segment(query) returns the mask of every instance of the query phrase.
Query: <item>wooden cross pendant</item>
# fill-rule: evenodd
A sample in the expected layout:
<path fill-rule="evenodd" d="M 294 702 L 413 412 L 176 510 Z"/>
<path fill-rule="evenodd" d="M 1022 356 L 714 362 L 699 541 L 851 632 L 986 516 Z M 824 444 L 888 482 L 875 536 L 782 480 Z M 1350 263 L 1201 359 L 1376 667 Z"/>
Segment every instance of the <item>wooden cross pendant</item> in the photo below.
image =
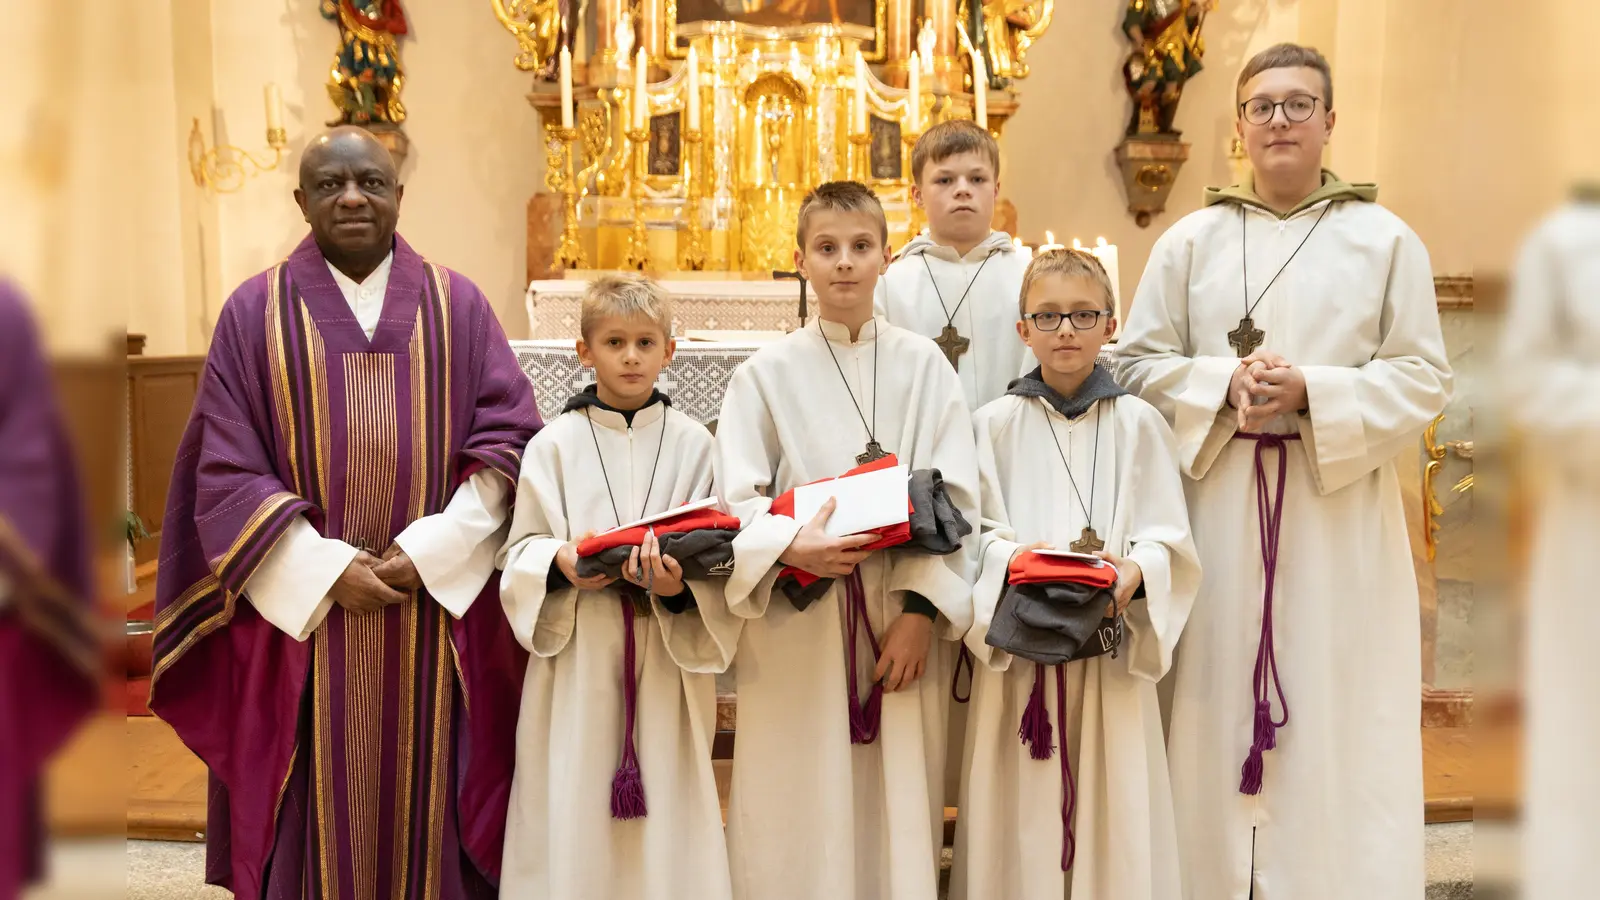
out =
<path fill-rule="evenodd" d="M 862 454 L 857 455 L 856 460 L 859 465 L 864 465 L 887 457 L 888 455 L 876 440 L 870 440 L 867 444 L 865 450 Z"/>
<path fill-rule="evenodd" d="M 1255 327 L 1253 320 L 1249 315 L 1241 318 L 1238 327 L 1228 333 L 1228 340 L 1235 350 L 1238 357 L 1243 358 L 1248 356 L 1264 343 L 1264 331 Z"/>
<path fill-rule="evenodd" d="M 1069 545 L 1069 549 L 1073 552 L 1082 553 L 1092 553 L 1102 550 L 1105 546 L 1104 541 L 1100 539 L 1092 527 L 1086 526 L 1082 530 L 1080 538 Z"/>
<path fill-rule="evenodd" d="M 959 370 L 959 358 L 970 349 L 970 340 L 960 335 L 952 323 L 946 325 L 935 342 L 939 347 L 953 367 Z"/>

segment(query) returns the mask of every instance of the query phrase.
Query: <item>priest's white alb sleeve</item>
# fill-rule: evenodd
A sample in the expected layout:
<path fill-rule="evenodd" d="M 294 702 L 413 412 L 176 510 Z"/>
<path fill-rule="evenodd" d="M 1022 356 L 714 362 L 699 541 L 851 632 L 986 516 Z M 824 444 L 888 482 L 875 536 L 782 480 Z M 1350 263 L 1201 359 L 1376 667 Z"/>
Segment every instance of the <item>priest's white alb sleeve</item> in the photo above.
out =
<path fill-rule="evenodd" d="M 1227 389 L 1239 361 L 1234 357 L 1192 356 L 1188 341 L 1188 289 L 1193 250 L 1192 241 L 1182 226 L 1173 226 L 1155 244 L 1115 353 L 1116 376 L 1123 386 L 1157 408 L 1172 427 L 1179 446 L 1179 458 L 1185 474 L 1194 479 L 1202 479 L 1237 429 L 1235 412 L 1227 406 Z"/>
<path fill-rule="evenodd" d="M 495 571 L 495 556 L 503 541 L 507 515 L 507 497 L 510 486 L 500 474 L 488 469 L 481 469 L 460 485 L 442 512 L 414 520 L 394 541 L 410 558 L 428 591 L 441 606 L 458 618 L 464 615 Z"/>
<path fill-rule="evenodd" d="M 973 623 L 963 638 L 968 649 L 978 661 L 995 671 L 1006 671 L 1011 663 L 1012 655 L 987 644 L 986 639 L 999 602 L 1007 587 L 1010 559 L 1022 545 L 1017 542 L 1006 508 L 993 448 L 996 433 L 989 418 L 979 415 L 976 424 L 976 450 L 979 474 L 979 495 L 982 513 L 980 518 L 978 566 L 973 594 Z"/>
<path fill-rule="evenodd" d="M 294 519 L 244 586 L 244 594 L 264 619 L 298 641 L 305 641 L 320 625 L 334 603 L 327 593 L 358 553 L 358 549 L 340 540 L 322 537 L 304 517 Z"/>

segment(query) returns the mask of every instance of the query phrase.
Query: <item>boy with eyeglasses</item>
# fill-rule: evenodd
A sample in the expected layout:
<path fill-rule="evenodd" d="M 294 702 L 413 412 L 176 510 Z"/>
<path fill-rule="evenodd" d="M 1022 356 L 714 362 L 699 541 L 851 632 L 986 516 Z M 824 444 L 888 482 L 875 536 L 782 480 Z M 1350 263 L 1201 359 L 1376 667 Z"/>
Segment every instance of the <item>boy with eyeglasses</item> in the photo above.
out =
<path fill-rule="evenodd" d="M 1281 43 L 1252 58 L 1238 77 L 1236 125 L 1253 171 L 1244 184 L 1208 192 L 1206 207 L 1184 218 L 1157 240 L 1118 349 L 1120 381 L 1161 410 L 1175 430 L 1196 540 L 1207 574 L 1176 665 L 1169 743 L 1187 900 L 1333 900 L 1352 897 L 1420 898 L 1424 892 L 1417 589 L 1394 457 L 1409 451 L 1448 399 L 1452 379 L 1440 330 L 1428 253 L 1412 229 L 1375 202 L 1376 186 L 1345 183 L 1320 166 L 1335 121 L 1329 64 L 1314 49 Z"/>
<path fill-rule="evenodd" d="M 1039 365 L 975 414 L 982 512 L 979 574 L 973 597 L 974 624 L 964 640 L 975 658 L 950 896 L 962 900 L 1059 900 L 1068 896 L 1130 900 L 1181 900 L 1177 843 L 1156 684 L 1166 671 L 1201 580 L 1171 430 L 1155 408 L 1122 390 L 1095 357 L 1116 329 L 1111 286 L 1100 261 L 1087 252 L 1065 248 L 1039 255 L 1024 272 L 1016 331 Z M 1052 565 L 1070 564 L 1059 552 L 1074 552 L 1101 589 L 1088 592 L 1049 582 Z M 1075 602 L 1078 614 L 1045 623 L 1037 613 Z"/>

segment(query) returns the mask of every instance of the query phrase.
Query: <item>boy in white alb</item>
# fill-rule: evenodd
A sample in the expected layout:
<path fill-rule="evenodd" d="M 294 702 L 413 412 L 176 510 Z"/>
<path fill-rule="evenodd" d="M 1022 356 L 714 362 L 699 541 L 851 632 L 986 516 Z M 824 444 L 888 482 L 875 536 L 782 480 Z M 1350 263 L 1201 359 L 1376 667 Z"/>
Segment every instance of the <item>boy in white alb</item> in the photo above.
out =
<path fill-rule="evenodd" d="M 950 896 L 955 900 L 1061 900 L 1070 896 L 1124 900 L 1181 900 L 1176 834 L 1156 683 L 1166 672 L 1201 580 L 1171 430 L 1154 407 L 1126 393 L 1094 360 L 1116 327 L 1110 282 L 1097 259 L 1082 250 L 1062 249 L 1035 257 L 1023 280 L 1017 331 L 1039 366 L 975 414 L 983 512 L 979 575 L 974 597 L 974 625 L 965 642 L 979 662 L 973 678 Z M 1092 553 L 1117 567 L 1114 602 L 1124 630 L 1119 646 L 1092 642 L 1072 653 L 1056 642 L 1027 649 L 1071 660 L 1047 666 L 990 644 L 991 626 L 1016 610 L 1002 605 L 1011 564 L 1038 549 Z M 1039 746 L 1024 743 L 1029 717 L 1038 719 Z M 1099 620 L 1099 604 L 1085 613 Z"/>
<path fill-rule="evenodd" d="M 1335 124 L 1327 61 L 1313 49 L 1285 44 L 1265 50 L 1246 65 L 1238 80 L 1238 127 L 1254 173 L 1249 183 L 1209 193 L 1206 207 L 1180 220 L 1156 242 L 1118 347 L 1119 381 L 1161 410 L 1173 425 L 1187 486 L 1193 531 L 1206 573 L 1177 663 L 1168 743 L 1187 900 L 1303 900 L 1417 900 L 1424 893 L 1418 596 L 1395 458 L 1416 451 L 1419 435 L 1446 404 L 1451 383 L 1427 251 L 1411 228 L 1375 202 L 1375 186 L 1347 184 L 1321 168 L 1321 154 Z"/>
<path fill-rule="evenodd" d="M 500 888 L 503 897 L 725 900 L 730 894 L 719 801 L 710 758 L 715 726 L 715 673 L 726 670 L 737 643 L 740 623 L 727 611 L 719 579 L 687 577 L 683 562 L 661 552 L 662 541 L 649 529 L 622 568 L 623 580 L 583 571 L 578 549 L 583 539 L 712 496 L 712 435 L 679 411 L 653 386 L 672 353 L 670 299 L 660 287 L 640 276 L 602 276 L 589 286 L 582 302 L 579 359 L 596 373 L 596 384 L 575 396 L 526 448 L 508 543 L 500 553 L 502 600 L 516 637 L 532 653 L 525 676 Z"/>
<path fill-rule="evenodd" d="M 913 197 L 926 213 L 929 227 L 900 250 L 876 289 L 875 310 L 889 322 L 934 340 L 959 373 L 961 388 L 972 410 L 1002 395 L 1010 382 L 1028 366 L 1026 347 L 1014 339 L 1014 308 L 1026 262 L 1017 252 L 1011 236 L 990 227 L 999 190 L 999 147 L 992 135 L 969 120 L 949 120 L 931 127 L 919 137 L 912 151 Z"/>
<path fill-rule="evenodd" d="M 819 186 L 800 207 L 796 265 L 815 289 L 820 316 L 799 330 L 763 348 L 735 371 L 726 392 L 717 435 L 717 484 L 725 505 L 745 526 L 735 543 L 735 571 L 726 586 L 729 608 L 746 620 L 737 658 L 738 727 L 727 828 L 734 895 L 742 900 L 931 900 L 936 893 L 943 820 L 946 721 L 955 645 L 971 623 L 972 536 L 953 554 L 941 556 L 898 549 L 863 551 L 876 535 L 831 538 L 824 532 L 832 501 L 807 523 L 773 512 L 774 500 L 799 485 L 836 477 L 887 453 L 913 471 L 938 469 L 953 506 L 975 523 L 977 473 L 970 419 L 955 373 L 931 341 L 872 316 L 873 287 L 887 262 L 885 219 L 876 197 L 860 183 L 836 182 Z M 785 567 L 834 580 L 830 590 L 803 610 L 778 586 Z M 881 699 L 852 705 L 851 698 L 872 697 L 874 681 L 883 683 Z M 865 737 L 854 727 L 871 716 Z"/>

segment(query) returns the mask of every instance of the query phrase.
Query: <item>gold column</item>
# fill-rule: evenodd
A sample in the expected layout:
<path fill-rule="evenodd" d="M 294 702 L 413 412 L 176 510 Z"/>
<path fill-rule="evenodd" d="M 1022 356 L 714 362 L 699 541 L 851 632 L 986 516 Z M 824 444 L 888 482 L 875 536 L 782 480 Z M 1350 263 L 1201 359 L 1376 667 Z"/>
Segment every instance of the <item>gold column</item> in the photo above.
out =
<path fill-rule="evenodd" d="M 914 22 L 914 11 L 920 4 L 915 0 L 878 0 L 887 3 L 885 14 L 885 30 L 883 55 L 885 83 L 904 88 L 907 83 L 906 71 L 915 33 Z"/>
<path fill-rule="evenodd" d="M 623 0 L 595 0 L 595 46 L 589 73 L 590 83 L 594 84 L 603 80 L 609 82 L 615 80 L 617 63 L 616 26 L 627 17 Z"/>
<path fill-rule="evenodd" d="M 962 92 L 963 67 L 956 57 L 958 42 L 956 31 L 956 0 L 926 0 L 926 14 L 931 21 L 936 39 L 934 48 L 933 83 L 942 86 L 946 92 Z"/>
<path fill-rule="evenodd" d="M 640 39 L 654 65 L 661 66 L 660 62 L 664 57 L 669 40 L 664 31 L 664 0 L 640 0 Z"/>

